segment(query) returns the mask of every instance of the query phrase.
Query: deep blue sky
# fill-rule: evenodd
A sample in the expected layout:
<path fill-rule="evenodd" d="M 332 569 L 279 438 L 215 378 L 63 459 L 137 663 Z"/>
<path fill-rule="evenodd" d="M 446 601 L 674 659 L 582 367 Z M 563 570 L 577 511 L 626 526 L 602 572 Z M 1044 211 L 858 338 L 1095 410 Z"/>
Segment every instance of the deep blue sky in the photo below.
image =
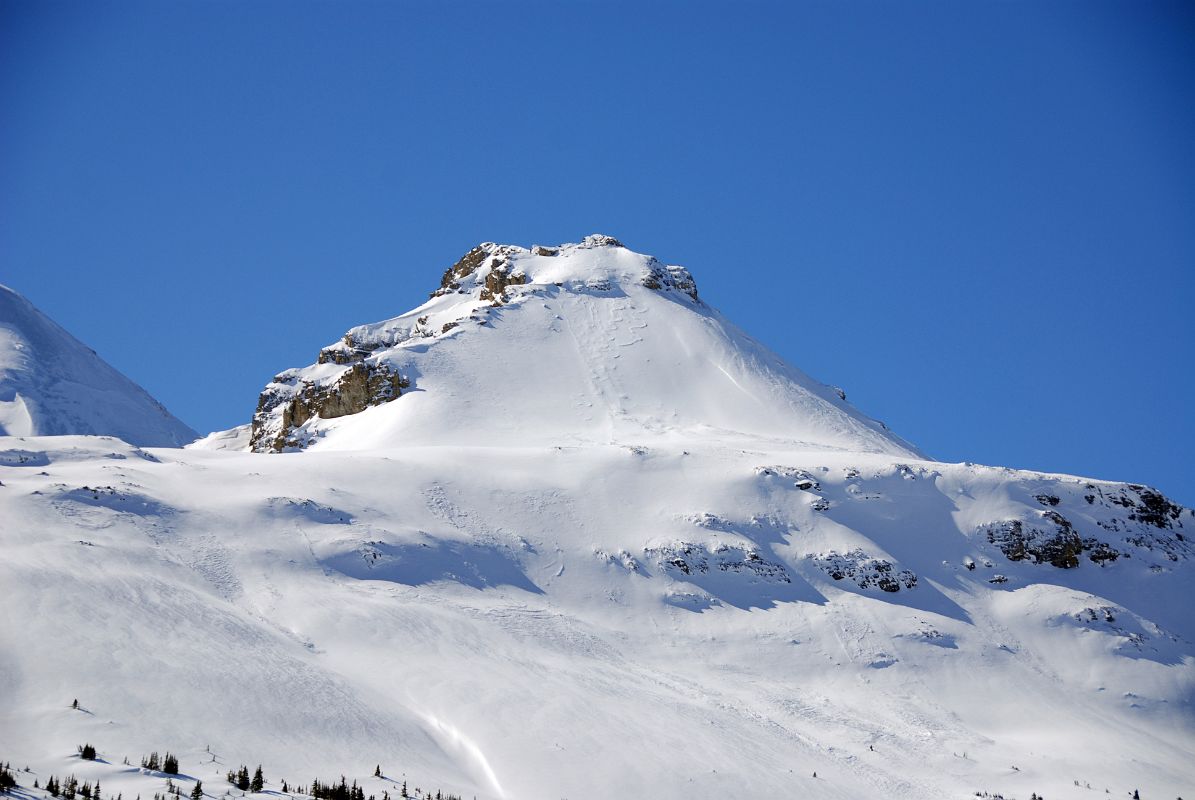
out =
<path fill-rule="evenodd" d="M 1195 505 L 1195 5 L 1188 3 L 600 3 L 0 2 L 0 282 L 10 284 L 201 431 L 248 422 L 259 390 L 277 370 L 307 363 L 349 326 L 398 314 L 424 300 L 446 266 L 477 242 L 554 243 L 601 231 L 694 272 L 704 298 L 814 377 L 844 387 L 855 404 L 938 457 L 1147 482 Z"/>

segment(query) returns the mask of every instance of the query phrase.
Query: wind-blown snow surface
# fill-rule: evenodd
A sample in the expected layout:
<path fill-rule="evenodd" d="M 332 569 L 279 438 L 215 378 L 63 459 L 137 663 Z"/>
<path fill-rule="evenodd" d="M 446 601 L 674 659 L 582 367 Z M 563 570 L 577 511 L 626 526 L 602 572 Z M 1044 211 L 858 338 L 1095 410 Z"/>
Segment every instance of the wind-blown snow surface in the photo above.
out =
<path fill-rule="evenodd" d="M 141 388 L 106 363 L 92 351 L 36 309 L 31 303 L 9 288 L 0 285 L 0 434 L 16 436 L 78 434 L 112 435 L 141 446 L 179 446 L 195 439 L 197 434 L 173 416 Z"/>
<path fill-rule="evenodd" d="M 119 765 L 154 750 L 177 752 L 184 772 L 219 797 L 227 769 L 262 763 L 271 789 L 347 774 L 379 797 L 403 782 L 485 798 L 723 797 L 960 798 L 986 791 L 1010 797 L 1189 796 L 1195 788 L 1195 625 L 1191 601 L 1194 516 L 1146 487 L 926 460 L 817 383 L 778 363 L 684 291 L 684 274 L 659 290 L 643 286 L 643 258 L 603 245 L 610 266 L 591 288 L 527 263 L 529 280 L 479 326 L 464 306 L 481 300 L 468 280 L 385 330 L 424 328 L 433 335 L 398 333 L 361 357 L 388 360 L 412 379 L 401 396 L 355 415 L 307 421 L 295 435 L 306 451 L 273 456 L 244 451 L 245 430 L 209 437 L 204 448 L 146 450 L 99 437 L 0 438 L 0 759 L 34 769 L 19 781 L 73 773 L 131 797 L 163 790 L 163 776 Z M 345 367 L 333 361 L 280 376 L 289 387 Z M 107 763 L 81 762 L 73 753 L 89 741 Z M 707 374 L 714 389 L 693 388 L 669 382 Z"/>

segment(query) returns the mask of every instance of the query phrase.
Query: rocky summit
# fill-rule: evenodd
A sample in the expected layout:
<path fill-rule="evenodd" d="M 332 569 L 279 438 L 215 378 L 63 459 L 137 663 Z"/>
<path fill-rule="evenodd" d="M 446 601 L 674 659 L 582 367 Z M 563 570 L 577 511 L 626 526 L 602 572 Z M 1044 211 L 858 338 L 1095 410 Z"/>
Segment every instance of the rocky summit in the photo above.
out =
<path fill-rule="evenodd" d="M 352 448 L 457 440 L 612 441 L 612 436 L 681 436 L 698 431 L 805 442 L 808 446 L 912 454 L 916 449 L 846 403 L 841 392 L 810 379 L 753 340 L 701 300 L 690 271 L 629 250 L 612 236 L 592 235 L 575 244 L 531 248 L 483 242 L 447 269 L 426 303 L 396 318 L 351 329 L 339 341 L 322 349 L 314 365 L 282 372 L 263 390 L 252 422 L 250 448 L 261 453 L 317 447 Z"/>

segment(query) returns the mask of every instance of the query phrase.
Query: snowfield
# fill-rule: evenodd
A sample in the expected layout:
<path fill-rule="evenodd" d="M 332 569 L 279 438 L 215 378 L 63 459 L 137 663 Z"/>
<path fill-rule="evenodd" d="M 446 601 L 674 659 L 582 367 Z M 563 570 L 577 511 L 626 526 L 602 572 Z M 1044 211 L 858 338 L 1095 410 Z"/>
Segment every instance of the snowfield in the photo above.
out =
<path fill-rule="evenodd" d="M 598 236 L 576 245 L 530 250 L 492 245 L 450 269 L 438 294 L 411 314 L 351 331 L 311 366 L 284 372 L 267 388 L 253 426 L 211 435 L 188 449 L 147 448 L 96 435 L 0 437 L 0 752 L 29 798 L 50 774 L 102 782 L 105 796 L 163 793 L 168 776 L 136 766 L 153 750 L 179 755 L 181 791 L 225 795 L 227 770 L 263 764 L 269 793 L 346 776 L 380 799 L 408 786 L 480 798 L 730 797 L 963 798 L 985 792 L 1015 799 L 1195 796 L 1195 619 L 1191 600 L 1194 514 L 1143 486 L 932 460 L 748 338 L 698 299 L 690 276 Z M 101 760 L 81 761 L 75 748 L 92 743 Z M 339 414 L 364 397 L 364 410 Z"/>

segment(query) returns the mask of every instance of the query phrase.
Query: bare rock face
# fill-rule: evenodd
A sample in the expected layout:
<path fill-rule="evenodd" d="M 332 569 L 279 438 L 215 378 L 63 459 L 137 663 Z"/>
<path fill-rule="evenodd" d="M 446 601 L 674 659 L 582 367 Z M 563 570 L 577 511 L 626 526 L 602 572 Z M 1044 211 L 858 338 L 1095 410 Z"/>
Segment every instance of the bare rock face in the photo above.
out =
<path fill-rule="evenodd" d="M 689 271 L 680 266 L 667 266 L 659 262 L 654 262 L 647 276 L 643 279 L 642 284 L 647 288 L 659 291 L 673 290 L 686 295 L 694 301 L 698 301 L 697 287 L 695 281 Z"/>
<path fill-rule="evenodd" d="M 1029 560 L 1035 563 L 1048 563 L 1065 570 L 1079 565 L 1078 557 L 1083 548 L 1081 539 L 1069 521 L 1055 511 L 1042 512 L 1042 523 L 1037 525 L 1027 525 L 1020 520 L 1007 520 L 988 524 L 982 527 L 988 543 L 993 545 L 1011 561 Z"/>
<path fill-rule="evenodd" d="M 645 548 L 645 554 L 668 572 L 678 573 L 684 576 L 702 575 L 714 572 L 741 574 L 774 583 L 792 583 L 784 565 L 764 559 L 755 548 L 747 545 L 719 543 L 711 545 L 705 545 L 681 541 L 658 547 Z"/>
<path fill-rule="evenodd" d="M 431 293 L 431 298 L 457 291 L 460 287 L 460 281 L 474 272 L 491 254 L 490 249 L 492 245 L 484 243 L 472 249 L 453 265 L 447 269 L 442 277 L 440 288 Z"/>
<path fill-rule="evenodd" d="M 1127 484 L 1112 488 L 1087 484 L 1083 498 L 1094 515 L 1094 523 L 1080 514 L 1068 518 L 1059 513 L 1061 498 L 1055 494 L 1041 493 L 1033 496 L 1045 508 L 1024 519 L 999 520 L 980 525 L 975 532 L 1010 560 L 1049 565 L 1064 569 L 1078 568 L 1082 557 L 1100 566 L 1125 558 L 1131 558 L 1135 550 L 1139 556 L 1160 556 L 1167 561 L 1174 562 L 1195 557 L 1195 547 L 1185 534 L 1181 517 L 1183 509 L 1152 488 L 1134 484 Z"/>
<path fill-rule="evenodd" d="M 523 272 L 512 271 L 504 257 L 496 257 L 493 262 L 491 269 L 485 277 L 484 284 L 479 296 L 483 300 L 492 300 L 495 305 L 500 305 L 505 299 L 505 291 L 508 286 L 523 285 L 527 283 L 527 277 Z"/>
<path fill-rule="evenodd" d="M 901 569 L 886 559 L 878 558 L 869 555 L 859 548 L 843 553 L 833 550 L 827 552 L 806 554 L 806 558 L 835 581 L 850 579 L 861 589 L 876 588 L 889 593 L 899 592 L 901 588 L 912 589 L 916 587 L 918 578 L 914 572 L 906 569 Z"/>
<path fill-rule="evenodd" d="M 303 434 L 302 426 L 313 418 L 330 419 L 358 413 L 369 407 L 390 401 L 400 396 L 402 389 L 409 387 L 409 381 L 385 364 L 359 361 L 350 365 L 332 380 L 318 382 L 300 379 L 296 371 L 292 370 L 275 377 L 262 393 L 253 419 L 250 446 L 255 452 L 277 452 L 305 445 L 309 437 Z"/>
<path fill-rule="evenodd" d="M 526 277 L 523 273 L 509 269 L 508 257 L 520 252 L 527 252 L 516 246 L 495 244 L 487 242 L 479 245 L 468 252 L 457 262 L 447 269 L 442 277 L 440 288 L 431 293 L 430 298 L 462 291 L 462 281 L 475 273 L 489 261 L 490 269 L 485 276 L 481 298 L 501 302 L 503 292 L 508 285 L 523 285 L 526 281 Z"/>

